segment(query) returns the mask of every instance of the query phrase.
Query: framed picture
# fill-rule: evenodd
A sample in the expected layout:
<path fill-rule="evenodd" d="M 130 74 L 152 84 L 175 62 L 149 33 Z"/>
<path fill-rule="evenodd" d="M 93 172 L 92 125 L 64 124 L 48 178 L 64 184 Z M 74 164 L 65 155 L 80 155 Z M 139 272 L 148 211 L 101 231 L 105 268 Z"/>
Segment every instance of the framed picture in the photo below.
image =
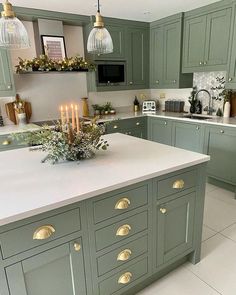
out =
<path fill-rule="evenodd" d="M 42 45 L 44 54 L 48 56 L 49 58 L 58 60 L 66 58 L 66 52 L 65 41 L 63 36 L 55 36 L 43 35 L 41 36 L 42 40 Z"/>

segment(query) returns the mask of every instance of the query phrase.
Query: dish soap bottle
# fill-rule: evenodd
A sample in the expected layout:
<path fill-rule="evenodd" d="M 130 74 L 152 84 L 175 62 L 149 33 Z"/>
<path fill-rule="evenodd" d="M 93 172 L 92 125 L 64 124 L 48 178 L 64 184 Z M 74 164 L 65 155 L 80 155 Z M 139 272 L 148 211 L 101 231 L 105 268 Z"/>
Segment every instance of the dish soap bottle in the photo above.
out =
<path fill-rule="evenodd" d="M 137 96 L 135 96 L 134 105 L 134 112 L 138 112 L 140 110 L 140 106 L 139 102 L 137 98 Z"/>

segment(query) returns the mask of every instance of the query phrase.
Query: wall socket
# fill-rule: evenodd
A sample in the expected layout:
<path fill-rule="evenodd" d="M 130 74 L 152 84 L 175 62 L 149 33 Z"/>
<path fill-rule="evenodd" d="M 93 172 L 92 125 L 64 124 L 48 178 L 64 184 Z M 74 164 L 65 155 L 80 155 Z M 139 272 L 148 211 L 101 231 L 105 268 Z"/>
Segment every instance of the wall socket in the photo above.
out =
<path fill-rule="evenodd" d="M 165 99 L 166 98 L 166 94 L 164 93 L 160 93 L 160 99 Z"/>

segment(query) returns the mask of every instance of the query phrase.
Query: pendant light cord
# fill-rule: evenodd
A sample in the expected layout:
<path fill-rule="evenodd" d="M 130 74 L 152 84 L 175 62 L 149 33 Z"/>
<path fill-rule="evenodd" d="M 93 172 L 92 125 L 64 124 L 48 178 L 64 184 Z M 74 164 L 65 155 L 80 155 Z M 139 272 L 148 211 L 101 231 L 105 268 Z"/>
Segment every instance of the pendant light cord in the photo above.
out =
<path fill-rule="evenodd" d="M 98 0 L 98 9 L 97 7 L 98 10 L 96 11 L 100 13 L 100 0 Z"/>

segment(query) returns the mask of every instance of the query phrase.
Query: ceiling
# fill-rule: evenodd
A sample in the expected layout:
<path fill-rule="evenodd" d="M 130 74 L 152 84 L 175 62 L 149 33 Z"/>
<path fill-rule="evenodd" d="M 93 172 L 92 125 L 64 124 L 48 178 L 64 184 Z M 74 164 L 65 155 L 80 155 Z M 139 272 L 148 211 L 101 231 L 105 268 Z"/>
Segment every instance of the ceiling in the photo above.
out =
<path fill-rule="evenodd" d="M 146 0 L 101 0 L 101 11 L 102 15 L 111 17 L 135 20 L 148 21 L 146 22 L 152 21 L 177 13 L 186 11 L 218 1 L 214 0 Z M 96 13 L 96 0 L 39 0 L 11 0 L 12 4 L 17 6 L 34 8 L 79 14 L 84 15 L 91 15 Z"/>

